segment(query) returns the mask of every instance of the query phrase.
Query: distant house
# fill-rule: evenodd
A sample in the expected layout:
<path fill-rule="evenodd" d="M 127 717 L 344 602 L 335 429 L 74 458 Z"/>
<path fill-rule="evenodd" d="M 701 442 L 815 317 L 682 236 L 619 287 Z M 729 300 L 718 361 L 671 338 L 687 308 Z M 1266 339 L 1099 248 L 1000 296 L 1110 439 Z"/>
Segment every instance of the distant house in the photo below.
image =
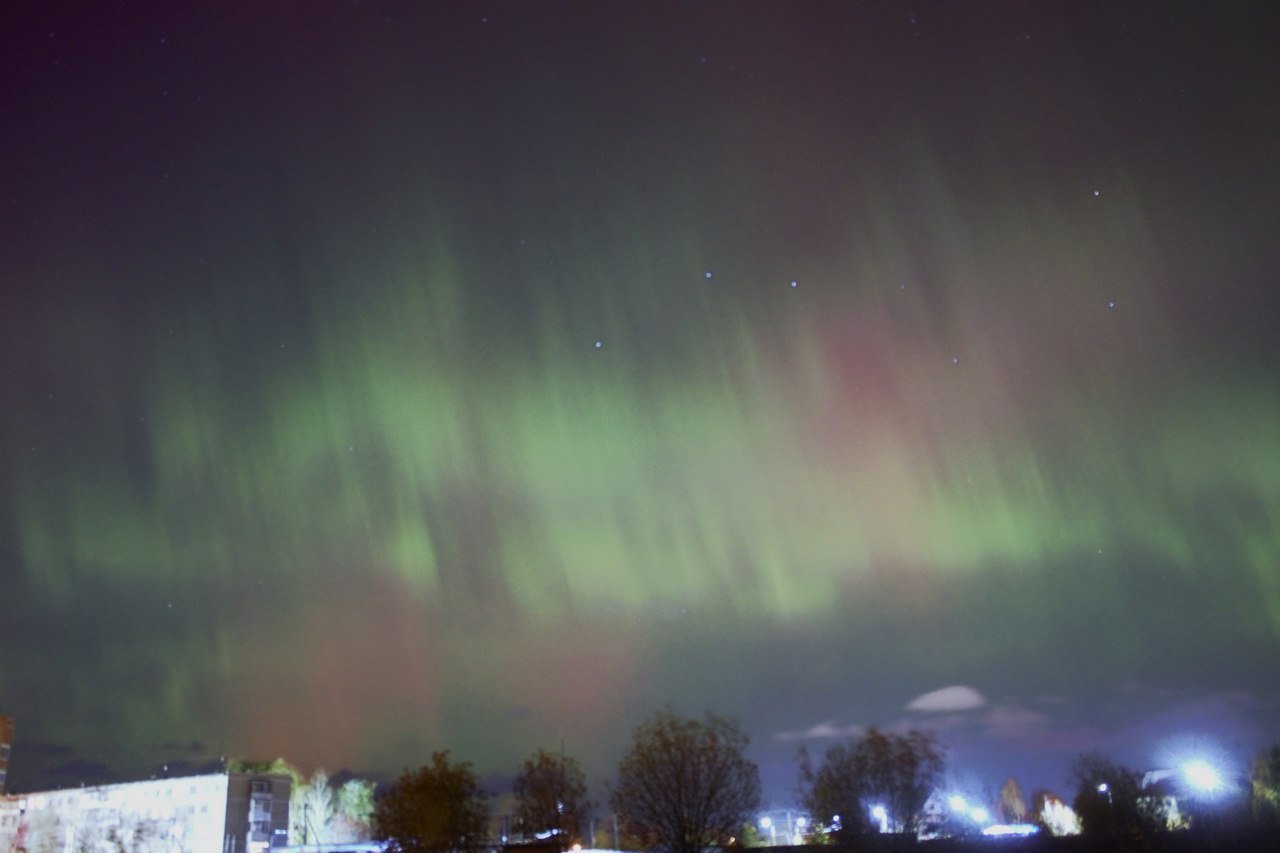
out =
<path fill-rule="evenodd" d="M 220 773 L 41 792 L 0 796 L 0 849 L 73 850 L 117 847 L 132 850 L 181 850 L 244 853 L 287 845 L 291 780 L 285 775 L 242 773 Z"/>

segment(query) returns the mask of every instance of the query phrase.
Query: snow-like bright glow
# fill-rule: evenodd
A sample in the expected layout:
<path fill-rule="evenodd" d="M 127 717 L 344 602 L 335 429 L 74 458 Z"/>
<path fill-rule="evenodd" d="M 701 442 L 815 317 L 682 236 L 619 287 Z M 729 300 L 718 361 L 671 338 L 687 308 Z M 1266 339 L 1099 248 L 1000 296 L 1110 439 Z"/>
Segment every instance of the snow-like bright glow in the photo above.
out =
<path fill-rule="evenodd" d="M 1036 834 L 1040 831 L 1036 825 L 1025 823 L 1017 824 L 995 824 L 981 830 L 984 836 L 997 837 L 1024 837 Z"/>
<path fill-rule="evenodd" d="M 1079 833 L 1081 829 L 1079 820 L 1072 808 L 1056 797 L 1046 799 L 1040 818 L 1053 836 L 1075 835 Z"/>

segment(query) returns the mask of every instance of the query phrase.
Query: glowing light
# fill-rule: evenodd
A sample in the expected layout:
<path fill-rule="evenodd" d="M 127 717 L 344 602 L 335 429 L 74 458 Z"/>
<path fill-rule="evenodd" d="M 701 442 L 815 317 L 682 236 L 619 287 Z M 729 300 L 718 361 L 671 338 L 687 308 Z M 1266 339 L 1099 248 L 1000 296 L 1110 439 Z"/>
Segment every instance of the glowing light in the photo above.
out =
<path fill-rule="evenodd" d="M 1217 769 L 1203 759 L 1198 759 L 1187 762 L 1182 768 L 1183 775 L 1191 786 L 1200 791 L 1207 793 L 1211 793 L 1220 789 L 1223 784 L 1222 776 Z"/>
<path fill-rule="evenodd" d="M 1020 823 L 1018 824 L 995 824 L 983 829 L 982 835 L 992 837 L 1026 837 L 1039 833 L 1039 828 L 1033 824 Z"/>
<path fill-rule="evenodd" d="M 1059 836 L 1079 834 L 1081 827 L 1078 817 L 1070 807 L 1055 797 L 1048 797 L 1045 802 L 1041 817 L 1045 825 L 1053 836 Z"/>
<path fill-rule="evenodd" d="M 953 811 L 960 812 L 967 812 L 967 804 L 964 798 L 958 795 L 955 795 L 949 798 L 949 804 Z"/>

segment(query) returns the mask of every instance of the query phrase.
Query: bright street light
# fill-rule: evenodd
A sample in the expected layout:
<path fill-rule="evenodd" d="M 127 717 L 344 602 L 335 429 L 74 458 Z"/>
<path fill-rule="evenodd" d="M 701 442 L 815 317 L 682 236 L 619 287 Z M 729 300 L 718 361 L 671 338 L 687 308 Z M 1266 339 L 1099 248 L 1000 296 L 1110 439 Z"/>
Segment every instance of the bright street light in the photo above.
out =
<path fill-rule="evenodd" d="M 759 824 L 763 830 L 767 830 L 769 834 L 769 841 L 770 845 L 776 845 L 777 841 L 777 830 L 771 818 L 768 815 L 760 817 Z"/>
<path fill-rule="evenodd" d="M 1183 774 L 1190 785 L 1197 790 L 1206 793 L 1213 793 L 1222 787 L 1223 783 L 1221 775 L 1216 768 L 1203 759 L 1198 759 L 1187 762 L 1182 768 Z"/>

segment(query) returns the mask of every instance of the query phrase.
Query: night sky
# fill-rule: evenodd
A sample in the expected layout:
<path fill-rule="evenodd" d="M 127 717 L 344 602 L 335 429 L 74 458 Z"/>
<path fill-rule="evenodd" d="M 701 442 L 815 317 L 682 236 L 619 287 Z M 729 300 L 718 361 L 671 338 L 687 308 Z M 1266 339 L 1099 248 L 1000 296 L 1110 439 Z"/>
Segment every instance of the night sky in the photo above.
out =
<path fill-rule="evenodd" d="M 17 717 L 10 789 L 136 778 L 234 756 L 285 757 L 299 765 L 390 776 L 446 747 L 500 784 L 534 748 L 565 746 L 601 790 L 635 724 L 659 707 L 741 720 L 774 803 L 791 803 L 796 753 L 872 724 L 937 730 L 962 785 L 1066 788 L 1067 764 L 1090 748 L 1145 769 L 1192 743 L 1239 766 L 1280 735 L 1280 61 L 1270 3 L 53 3 L 1 13 L 0 65 L 0 711 Z"/>

